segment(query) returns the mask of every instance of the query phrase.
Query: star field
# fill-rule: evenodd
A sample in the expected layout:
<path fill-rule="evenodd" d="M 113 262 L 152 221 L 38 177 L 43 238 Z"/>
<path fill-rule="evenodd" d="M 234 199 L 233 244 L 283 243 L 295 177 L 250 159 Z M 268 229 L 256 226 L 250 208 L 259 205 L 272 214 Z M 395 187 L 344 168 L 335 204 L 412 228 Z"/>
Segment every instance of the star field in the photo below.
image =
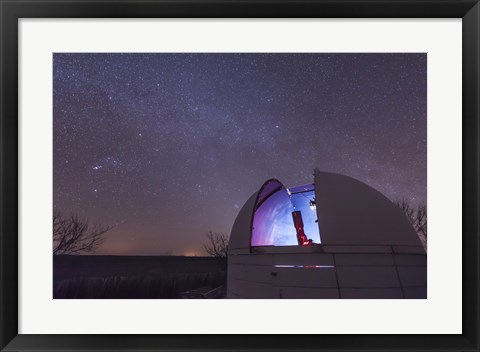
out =
<path fill-rule="evenodd" d="M 114 226 L 98 253 L 111 254 L 203 254 L 202 246 L 208 231 L 229 233 L 236 215 L 246 200 L 269 178 L 279 178 L 288 188 L 313 182 L 312 172 L 315 167 L 352 176 L 376 188 L 392 200 L 404 198 L 415 204 L 426 203 L 427 108 L 426 91 L 426 54 L 60 54 L 54 54 L 53 135 L 54 206 L 89 218 L 94 222 Z"/>

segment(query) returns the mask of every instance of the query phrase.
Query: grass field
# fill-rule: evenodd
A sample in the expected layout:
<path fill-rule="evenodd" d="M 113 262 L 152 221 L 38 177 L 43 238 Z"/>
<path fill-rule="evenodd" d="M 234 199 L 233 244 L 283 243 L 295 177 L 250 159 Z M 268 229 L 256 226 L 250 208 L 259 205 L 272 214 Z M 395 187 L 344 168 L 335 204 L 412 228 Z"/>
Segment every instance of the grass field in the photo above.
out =
<path fill-rule="evenodd" d="M 208 257 L 152 256 L 53 256 L 53 299 L 147 299 L 170 298 L 223 298 L 226 284 L 226 260 Z"/>

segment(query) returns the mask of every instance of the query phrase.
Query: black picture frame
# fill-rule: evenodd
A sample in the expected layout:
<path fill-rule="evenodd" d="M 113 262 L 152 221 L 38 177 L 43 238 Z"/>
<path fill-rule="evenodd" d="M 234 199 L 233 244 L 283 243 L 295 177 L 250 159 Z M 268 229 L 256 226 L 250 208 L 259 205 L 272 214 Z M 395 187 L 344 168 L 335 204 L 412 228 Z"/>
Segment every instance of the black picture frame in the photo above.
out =
<path fill-rule="evenodd" d="M 422 351 L 479 351 L 479 275 L 478 196 L 479 106 L 480 6 L 477 0 L 259 0 L 60 0 L 0 0 L 1 24 L 1 102 L 1 156 L 0 171 L 1 190 L 0 243 L 1 249 L 0 304 L 0 346 L 2 351 L 93 350 L 183 350 L 283 350 L 314 350 L 318 351 L 341 350 L 358 351 L 369 350 Z M 462 36 L 463 142 L 463 225 L 462 264 L 463 268 L 462 319 L 463 333 L 459 335 L 53 335 L 18 335 L 18 96 L 18 18 L 142 18 L 238 18 L 243 17 L 268 18 L 462 18 Z"/>

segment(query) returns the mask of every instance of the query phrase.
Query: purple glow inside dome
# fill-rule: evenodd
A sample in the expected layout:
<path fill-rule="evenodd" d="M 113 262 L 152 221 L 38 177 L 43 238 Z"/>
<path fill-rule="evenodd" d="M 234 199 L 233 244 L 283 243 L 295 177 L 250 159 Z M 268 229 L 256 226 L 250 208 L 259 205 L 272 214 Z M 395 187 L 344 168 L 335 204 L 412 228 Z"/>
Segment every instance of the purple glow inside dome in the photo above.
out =
<path fill-rule="evenodd" d="M 320 243 L 320 237 L 318 224 L 316 223 L 317 217 L 316 210 L 310 206 L 310 201 L 315 199 L 315 191 L 312 185 L 297 187 L 291 189 L 292 193 L 288 192 L 281 183 L 275 180 L 271 180 L 266 183 L 262 189 L 257 200 L 256 210 L 254 216 L 251 243 L 252 246 L 277 246 L 298 245 L 294 223 L 292 217 L 292 211 L 301 211 L 303 219 L 305 232 L 308 238 L 313 240 L 314 243 Z"/>

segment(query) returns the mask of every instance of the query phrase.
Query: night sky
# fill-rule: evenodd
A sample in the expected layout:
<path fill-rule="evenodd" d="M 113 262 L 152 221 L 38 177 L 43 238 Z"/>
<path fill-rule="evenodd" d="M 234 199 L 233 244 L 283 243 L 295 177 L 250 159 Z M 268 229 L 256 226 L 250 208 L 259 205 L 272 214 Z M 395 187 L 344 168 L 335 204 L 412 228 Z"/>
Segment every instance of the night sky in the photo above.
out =
<path fill-rule="evenodd" d="M 114 226 L 97 254 L 181 255 L 202 254 L 207 231 L 229 233 L 240 207 L 268 178 L 279 178 L 288 188 L 313 182 L 313 169 L 342 173 L 358 179 L 377 189 L 393 200 L 404 198 L 415 204 L 426 203 L 427 185 L 427 101 L 426 96 L 427 72 L 427 54 L 53 54 L 53 207 L 88 217 L 92 222 Z"/>

